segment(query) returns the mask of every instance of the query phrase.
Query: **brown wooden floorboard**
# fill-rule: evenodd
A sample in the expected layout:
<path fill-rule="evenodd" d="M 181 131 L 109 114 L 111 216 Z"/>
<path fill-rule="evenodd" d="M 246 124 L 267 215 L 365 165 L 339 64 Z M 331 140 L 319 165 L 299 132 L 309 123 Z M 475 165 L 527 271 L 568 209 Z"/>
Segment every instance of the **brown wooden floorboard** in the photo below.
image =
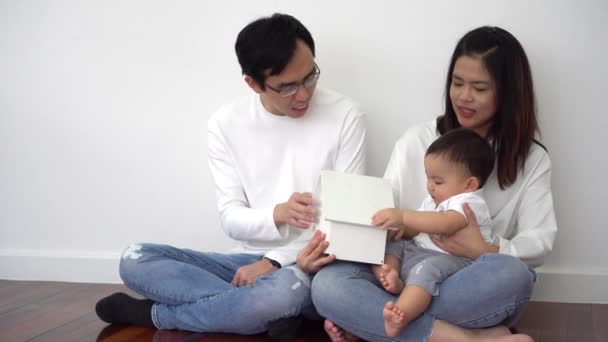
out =
<path fill-rule="evenodd" d="M 101 298 L 117 291 L 124 291 L 133 294 L 122 285 L 64 283 L 56 282 L 41 282 L 0 280 L 0 342 L 90 341 L 113 342 L 131 341 L 176 342 L 267 342 L 271 341 L 265 334 L 246 336 L 227 334 L 205 334 L 175 331 L 165 331 L 132 326 L 108 325 L 97 318 L 94 312 L 94 304 Z M 531 302 L 516 327 L 519 332 L 528 334 L 537 342 L 577 342 L 581 341 L 604 342 L 608 341 L 608 305 L 594 304 L 578 304 Z M 330 341 L 322 330 L 320 323 L 312 323 L 303 336 L 298 337 L 297 342 L 318 341 Z"/>
<path fill-rule="evenodd" d="M 0 315 L 0 341 L 26 341 L 72 322 L 93 311 L 93 306 L 100 296 L 108 295 L 115 290 L 124 288 L 122 286 L 93 284 L 53 283 L 41 283 L 39 288 L 30 289 L 34 295 L 32 300 L 22 299 L 18 301 L 21 305 Z M 54 290 L 45 292 L 45 296 L 41 295 L 40 288 L 50 287 Z M 17 297 L 27 290 L 25 286 L 20 290 L 13 295 Z M 30 285 L 24 281 L 22 285 Z M 54 291 L 59 287 L 60 291 Z"/>
<path fill-rule="evenodd" d="M 0 289 L 0 314 L 8 312 L 12 310 L 20 308 L 29 303 L 35 303 L 70 288 L 77 288 L 77 284 L 50 282 L 12 282 Z"/>
<path fill-rule="evenodd" d="M 608 305 L 592 305 L 592 332 L 595 342 L 603 342 L 608 341 Z"/>

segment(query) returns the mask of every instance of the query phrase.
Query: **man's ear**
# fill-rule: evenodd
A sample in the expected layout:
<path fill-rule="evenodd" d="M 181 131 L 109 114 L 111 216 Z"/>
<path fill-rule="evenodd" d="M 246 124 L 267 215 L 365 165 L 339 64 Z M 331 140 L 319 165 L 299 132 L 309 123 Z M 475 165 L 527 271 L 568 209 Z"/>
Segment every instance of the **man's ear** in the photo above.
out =
<path fill-rule="evenodd" d="M 256 81 L 251 77 L 247 75 L 246 75 L 244 79 L 247 84 L 252 90 L 258 94 L 260 94 L 264 91 Z"/>
<path fill-rule="evenodd" d="M 465 189 L 467 192 L 471 192 L 475 191 L 479 189 L 480 183 L 478 178 L 474 176 L 472 176 L 468 178 L 465 183 Z"/>

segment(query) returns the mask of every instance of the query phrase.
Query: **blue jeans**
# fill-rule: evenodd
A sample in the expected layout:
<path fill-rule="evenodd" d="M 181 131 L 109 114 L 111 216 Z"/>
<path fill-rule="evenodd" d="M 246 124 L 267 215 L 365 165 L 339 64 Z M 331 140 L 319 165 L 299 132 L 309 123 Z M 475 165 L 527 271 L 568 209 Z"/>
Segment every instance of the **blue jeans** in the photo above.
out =
<path fill-rule="evenodd" d="M 135 244 L 126 249 L 121 258 L 120 267 L 120 274 L 126 286 L 138 293 L 156 302 L 152 308 L 152 319 L 157 328 L 186 330 L 200 332 L 222 332 L 244 334 L 254 334 L 266 331 L 270 322 L 283 318 L 313 312 L 310 294 L 310 277 L 295 266 L 284 267 L 268 275 L 258 278 L 253 286 L 236 287 L 230 283 L 238 268 L 260 260 L 261 255 L 206 253 L 164 245 L 150 244 Z"/>
<path fill-rule="evenodd" d="M 386 337 L 382 312 L 385 302 L 397 300 L 395 296 L 385 291 L 374 276 L 369 265 L 343 262 L 338 262 L 325 267 L 314 276 L 312 284 L 312 300 L 319 314 L 329 319 L 342 328 L 364 339 L 371 341 L 426 341 L 431 334 L 435 318 L 466 328 L 476 328 L 489 327 L 501 324 L 509 325 L 517 321 L 522 313 L 531 295 L 536 276 L 535 272 L 517 258 L 500 254 L 484 254 L 470 265 L 446 279 L 440 286 L 439 296 L 434 297 L 432 303 L 425 313 L 409 323 L 397 338 Z"/>

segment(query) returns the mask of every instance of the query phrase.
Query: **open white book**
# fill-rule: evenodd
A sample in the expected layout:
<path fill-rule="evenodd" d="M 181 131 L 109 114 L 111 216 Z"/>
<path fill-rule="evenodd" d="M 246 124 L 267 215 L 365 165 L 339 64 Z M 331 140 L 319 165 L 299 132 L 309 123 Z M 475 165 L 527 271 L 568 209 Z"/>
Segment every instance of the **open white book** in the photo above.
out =
<path fill-rule="evenodd" d="M 337 259 L 376 264 L 382 264 L 384 260 L 387 231 L 371 226 L 371 218 L 378 210 L 386 208 L 394 208 L 394 203 L 391 185 L 388 181 L 382 178 L 348 174 L 323 170 L 320 176 L 320 207 L 321 213 L 318 227 L 326 234 L 326 239 L 329 243 L 327 253 L 335 254 Z"/>

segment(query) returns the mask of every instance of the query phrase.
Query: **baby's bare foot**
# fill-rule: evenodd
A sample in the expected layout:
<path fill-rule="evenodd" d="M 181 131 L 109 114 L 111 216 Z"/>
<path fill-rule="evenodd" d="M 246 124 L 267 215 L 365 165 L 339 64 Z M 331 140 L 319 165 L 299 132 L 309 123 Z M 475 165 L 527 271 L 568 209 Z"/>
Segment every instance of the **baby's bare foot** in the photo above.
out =
<path fill-rule="evenodd" d="M 398 271 L 385 264 L 381 266 L 380 276 L 379 280 L 382 285 L 387 292 L 394 294 L 400 294 L 404 287 L 404 284 L 400 277 Z"/>
<path fill-rule="evenodd" d="M 387 336 L 392 337 L 399 336 L 400 332 L 407 324 L 406 318 L 404 314 L 394 303 L 389 301 L 385 305 L 383 312 L 383 316 L 385 323 L 385 329 Z"/>

